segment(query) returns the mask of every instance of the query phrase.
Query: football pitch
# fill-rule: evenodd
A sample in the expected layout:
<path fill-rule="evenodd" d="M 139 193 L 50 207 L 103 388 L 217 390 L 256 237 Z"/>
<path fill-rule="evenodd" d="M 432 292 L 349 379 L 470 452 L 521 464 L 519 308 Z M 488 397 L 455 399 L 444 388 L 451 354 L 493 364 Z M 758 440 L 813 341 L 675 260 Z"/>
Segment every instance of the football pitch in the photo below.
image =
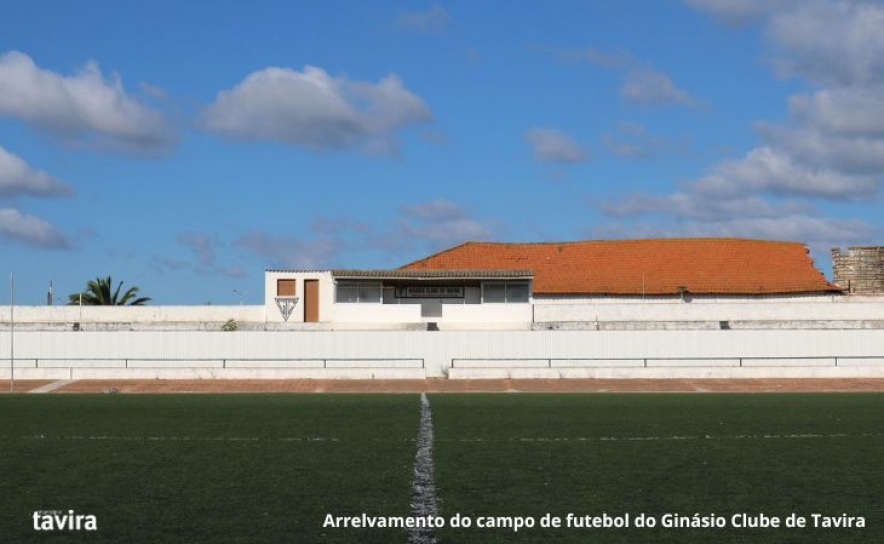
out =
<path fill-rule="evenodd" d="M 437 515 L 445 524 L 434 531 L 437 542 L 880 542 L 884 537 L 884 395 L 873 393 L 821 394 L 604 394 L 428 394 L 432 417 L 432 466 Z M 419 394 L 264 394 L 260 395 L 7 395 L 0 397 L 0 536 L 3 542 L 409 542 L 405 528 L 351 527 L 378 519 L 410 517 L 421 410 Z M 80 516 L 80 528 L 44 525 Z M 86 516 L 92 516 L 97 529 L 85 529 Z M 454 518 L 467 527 L 451 527 Z"/>

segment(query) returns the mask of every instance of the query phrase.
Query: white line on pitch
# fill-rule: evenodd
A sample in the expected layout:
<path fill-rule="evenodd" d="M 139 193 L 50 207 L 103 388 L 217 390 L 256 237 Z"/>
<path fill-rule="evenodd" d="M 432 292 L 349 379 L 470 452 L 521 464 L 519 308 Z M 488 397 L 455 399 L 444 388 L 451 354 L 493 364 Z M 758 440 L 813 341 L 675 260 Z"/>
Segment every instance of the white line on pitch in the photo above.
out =
<path fill-rule="evenodd" d="M 101 435 L 87 436 L 81 435 L 59 436 L 31 435 L 20 437 L 27 440 L 51 440 L 114 441 L 153 442 L 171 441 L 194 442 L 309 442 L 340 442 L 339 438 L 313 437 L 293 437 L 271 438 L 247 437 L 205 437 L 183 436 L 123 436 Z"/>
<path fill-rule="evenodd" d="M 417 450 L 414 467 L 414 479 L 412 493 L 412 514 L 414 518 L 436 518 L 438 511 L 436 493 L 434 481 L 433 452 L 433 444 L 434 440 L 431 407 L 424 392 L 421 396 L 420 426 L 417 441 Z M 408 544 L 436 544 L 436 538 L 434 528 L 422 526 L 409 529 L 408 534 Z"/>
<path fill-rule="evenodd" d="M 729 435 L 683 435 L 661 436 L 626 436 L 622 437 L 610 436 L 586 437 L 513 437 L 496 439 L 492 438 L 473 438 L 439 439 L 443 442 L 575 442 L 638 442 L 671 441 L 710 440 L 753 440 L 776 439 L 817 439 L 840 438 L 877 438 L 884 437 L 884 433 L 860 433 L 856 434 L 838 433 L 825 434 L 807 433 L 800 434 L 751 434 Z"/>
<path fill-rule="evenodd" d="M 28 393 L 35 394 L 41 394 L 48 393 L 72 383 L 77 380 L 64 379 L 47 384 L 29 391 Z"/>

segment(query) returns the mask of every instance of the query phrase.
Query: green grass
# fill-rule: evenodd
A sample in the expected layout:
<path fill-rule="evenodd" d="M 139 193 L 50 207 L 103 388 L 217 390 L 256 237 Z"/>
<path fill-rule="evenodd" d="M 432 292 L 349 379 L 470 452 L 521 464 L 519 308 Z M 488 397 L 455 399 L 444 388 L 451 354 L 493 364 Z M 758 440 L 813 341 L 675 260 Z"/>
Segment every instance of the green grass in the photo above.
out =
<path fill-rule="evenodd" d="M 439 534 L 441 543 L 550 542 L 884 542 L 884 394 L 744 395 L 728 394 L 430 395 L 435 429 L 435 474 L 442 516 L 522 516 L 607 514 L 704 514 L 763 513 L 773 516 L 847 513 L 866 517 L 866 529 L 733 530 L 729 529 L 524 529 L 515 534 L 505 529 L 443 529 Z M 324 515 L 408 516 L 419 412 L 418 395 L 0 395 L 0 542 L 131 542 L 135 543 L 406 542 L 403 530 L 323 529 Z M 71 509 L 98 517 L 98 533 L 39 534 L 32 531 L 32 511 Z"/>
<path fill-rule="evenodd" d="M 77 396 L 0 396 L 0 542 L 30 542 L 51 537 L 33 532 L 31 515 L 36 510 L 61 510 L 98 516 L 98 533 L 51 534 L 53 542 L 371 542 L 385 543 L 404 540 L 403 531 L 365 531 L 321 529 L 325 513 L 408 515 L 419 402 L 416 396 L 288 395 L 253 395 Z"/>
<path fill-rule="evenodd" d="M 793 512 L 809 517 L 811 513 L 848 514 L 866 517 L 866 529 L 740 530 L 728 529 L 523 529 L 517 534 L 504 530 L 448 529 L 440 533 L 445 542 L 846 542 L 881 542 L 884 530 L 884 396 L 875 394 L 819 395 L 619 395 L 515 395 L 431 396 L 436 429 L 436 482 L 446 516 L 457 512 L 470 516 L 531 516 L 537 519 L 547 513 L 564 518 L 568 514 L 647 514 L 659 520 L 666 513 L 705 514 L 763 513 L 784 518 Z"/>

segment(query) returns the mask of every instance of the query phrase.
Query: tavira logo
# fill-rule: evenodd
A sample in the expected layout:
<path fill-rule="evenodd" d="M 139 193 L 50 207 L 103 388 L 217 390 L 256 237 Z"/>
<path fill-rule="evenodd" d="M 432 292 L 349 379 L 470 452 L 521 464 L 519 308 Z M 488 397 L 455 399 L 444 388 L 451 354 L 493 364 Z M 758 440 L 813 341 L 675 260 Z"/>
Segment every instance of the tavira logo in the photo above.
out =
<path fill-rule="evenodd" d="M 61 511 L 51 510 L 33 511 L 33 530 L 38 531 L 97 531 L 97 519 L 95 515 L 88 515 L 76 514 L 73 510 L 69 510 L 65 513 Z"/>

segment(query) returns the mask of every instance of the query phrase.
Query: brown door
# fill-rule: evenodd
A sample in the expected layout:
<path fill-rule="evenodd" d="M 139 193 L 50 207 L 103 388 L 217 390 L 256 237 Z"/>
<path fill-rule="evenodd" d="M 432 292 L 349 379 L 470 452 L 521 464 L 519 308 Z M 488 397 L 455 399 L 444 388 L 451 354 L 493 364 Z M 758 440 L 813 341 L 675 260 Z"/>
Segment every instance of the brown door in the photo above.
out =
<path fill-rule="evenodd" d="M 318 280 L 304 280 L 304 322 L 319 322 L 319 289 Z"/>

